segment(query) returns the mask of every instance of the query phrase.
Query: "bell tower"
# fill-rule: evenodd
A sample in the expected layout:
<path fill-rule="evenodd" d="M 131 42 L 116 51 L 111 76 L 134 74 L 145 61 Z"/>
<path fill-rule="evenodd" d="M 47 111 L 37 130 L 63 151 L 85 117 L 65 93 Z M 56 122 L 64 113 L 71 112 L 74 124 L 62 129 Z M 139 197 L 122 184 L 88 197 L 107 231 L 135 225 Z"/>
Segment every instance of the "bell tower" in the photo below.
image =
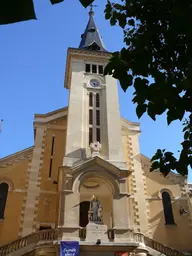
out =
<path fill-rule="evenodd" d="M 94 13 L 91 8 L 89 15 L 88 23 L 84 32 L 81 36 L 81 41 L 78 48 L 68 48 L 65 79 L 65 87 L 70 91 L 69 98 L 66 149 L 63 165 L 70 167 L 91 157 L 93 157 L 93 151 L 97 151 L 98 155 L 103 159 L 112 163 L 121 169 L 126 169 L 123 157 L 123 153 L 121 129 L 117 82 L 110 76 L 104 76 L 104 69 L 111 55 L 106 49 L 94 20 Z"/>

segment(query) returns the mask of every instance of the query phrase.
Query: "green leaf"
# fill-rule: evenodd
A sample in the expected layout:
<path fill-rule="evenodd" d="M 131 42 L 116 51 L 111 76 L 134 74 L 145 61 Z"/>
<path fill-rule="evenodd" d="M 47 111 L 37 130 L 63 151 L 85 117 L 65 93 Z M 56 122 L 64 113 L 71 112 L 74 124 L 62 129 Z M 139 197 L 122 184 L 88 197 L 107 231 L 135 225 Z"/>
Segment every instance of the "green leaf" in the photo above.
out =
<path fill-rule="evenodd" d="M 173 153 L 171 152 L 166 152 L 164 155 L 167 157 L 173 156 Z"/>
<path fill-rule="evenodd" d="M 94 0 L 79 0 L 82 5 L 86 8 L 94 2 Z"/>
<path fill-rule="evenodd" d="M 126 73 L 123 77 L 122 75 L 119 80 L 120 80 L 120 84 L 124 92 L 126 92 L 127 88 L 132 85 L 133 80 L 133 76 L 129 74 Z"/>
<path fill-rule="evenodd" d="M 160 166 L 159 162 L 158 161 L 154 161 L 156 162 L 153 162 L 151 166 L 150 171 L 151 172 L 154 170 L 158 169 Z"/>
<path fill-rule="evenodd" d="M 126 15 L 125 14 L 122 14 L 118 15 L 119 26 L 122 28 L 124 28 L 126 24 Z"/>
<path fill-rule="evenodd" d="M 156 120 L 155 115 L 156 117 L 156 109 L 154 108 L 156 108 L 155 104 L 154 104 L 151 102 L 149 102 L 147 112 L 150 117 L 155 121 Z"/>
<path fill-rule="evenodd" d="M 124 7 L 122 5 L 118 4 L 114 4 L 113 7 L 118 10 L 123 11 L 124 9 Z"/>
<path fill-rule="evenodd" d="M 163 156 L 162 152 L 164 151 L 162 151 L 159 149 L 158 149 L 155 154 L 151 159 L 151 162 L 155 160 L 159 159 Z"/>
<path fill-rule="evenodd" d="M 49 1 L 53 4 L 55 4 L 65 1 L 63 0 L 51 0 Z"/>
<path fill-rule="evenodd" d="M 105 67 L 104 71 L 104 75 L 111 75 L 113 70 L 113 66 L 112 62 L 108 62 L 108 63 Z"/>
<path fill-rule="evenodd" d="M 133 26 L 135 25 L 135 23 L 134 19 L 129 19 L 128 21 L 128 25 Z"/>
<path fill-rule="evenodd" d="M 112 7 L 110 1 L 107 1 L 107 2 L 105 9 L 104 13 L 105 11 L 105 19 L 110 19 L 111 17 Z"/>
<path fill-rule="evenodd" d="M 136 112 L 139 119 L 143 114 L 144 113 L 146 112 L 147 106 L 146 104 L 139 104 L 136 109 Z"/>
<path fill-rule="evenodd" d="M 2 0 L 0 2 L 0 25 L 5 24 L 9 24 L 17 22 L 30 20 L 32 19 L 36 19 L 36 17 L 33 2 L 32 0 L 6 0 L 2 1 Z"/>
<path fill-rule="evenodd" d="M 115 25 L 117 21 L 115 17 L 113 15 L 110 20 L 110 25 L 113 26 Z"/>
<path fill-rule="evenodd" d="M 167 113 L 167 121 L 168 125 L 173 121 L 179 119 L 181 121 L 185 113 L 185 109 L 183 108 L 181 108 L 183 107 L 179 105 L 174 108 L 169 109 L 169 111 Z"/>
<path fill-rule="evenodd" d="M 184 138 L 185 140 L 189 139 L 189 135 L 190 135 L 189 131 L 186 131 L 184 134 Z"/>

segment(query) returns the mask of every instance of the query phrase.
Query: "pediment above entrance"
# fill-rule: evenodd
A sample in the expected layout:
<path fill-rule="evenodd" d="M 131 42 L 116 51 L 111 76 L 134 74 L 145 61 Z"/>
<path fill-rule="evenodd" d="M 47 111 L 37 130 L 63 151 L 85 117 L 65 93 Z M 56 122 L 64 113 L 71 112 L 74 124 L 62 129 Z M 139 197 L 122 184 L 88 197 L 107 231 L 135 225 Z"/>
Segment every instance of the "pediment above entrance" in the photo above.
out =
<path fill-rule="evenodd" d="M 116 165 L 114 165 L 108 161 L 105 160 L 97 156 L 93 158 L 92 158 L 80 163 L 72 167 L 71 166 L 72 174 L 74 175 L 78 175 L 78 173 L 89 171 L 104 171 L 116 177 L 120 178 L 128 176 L 129 172 L 127 168 L 127 170 L 118 168 Z"/>

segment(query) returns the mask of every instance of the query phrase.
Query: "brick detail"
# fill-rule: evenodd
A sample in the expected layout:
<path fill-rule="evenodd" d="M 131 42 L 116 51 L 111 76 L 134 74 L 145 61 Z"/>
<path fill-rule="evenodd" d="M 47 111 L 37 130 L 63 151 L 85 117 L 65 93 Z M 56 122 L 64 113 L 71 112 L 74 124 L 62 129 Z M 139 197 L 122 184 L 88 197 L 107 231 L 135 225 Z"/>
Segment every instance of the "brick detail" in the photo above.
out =
<path fill-rule="evenodd" d="M 130 184 L 131 184 L 129 193 L 134 194 L 136 191 L 136 185 L 134 171 L 133 155 L 132 148 L 132 143 L 131 138 L 132 137 L 128 136 L 127 144 L 128 150 L 128 166 L 130 171 L 132 172 L 130 176 Z M 138 212 L 138 203 L 136 199 L 134 197 L 132 200 L 133 214 L 134 220 L 133 218 L 134 225 L 134 229 L 137 230 L 139 229 L 140 224 Z"/>
<path fill-rule="evenodd" d="M 149 204 L 147 200 L 145 200 L 146 194 L 147 194 L 146 179 L 145 174 L 141 166 L 141 162 L 140 159 L 136 159 L 138 156 L 136 152 L 134 152 L 133 146 L 137 147 L 132 140 L 132 136 L 128 136 L 128 141 L 129 163 L 129 170 L 131 170 L 131 174 L 130 181 L 132 189 L 131 194 L 133 194 L 133 199 L 134 223 L 134 227 L 135 231 L 142 232 L 146 232 L 144 233 L 148 235 L 149 225 Z M 141 219 L 145 219 L 141 215 L 141 211 L 144 211 L 146 214 L 145 224 L 143 226 L 143 221 L 141 221 Z M 141 180 L 139 182 L 138 178 L 140 179 L 141 176 Z M 141 197 L 143 197 L 143 201 L 142 202 Z M 139 191 L 143 191 L 144 189 L 144 193 Z M 140 175 L 140 177 L 137 176 Z"/>

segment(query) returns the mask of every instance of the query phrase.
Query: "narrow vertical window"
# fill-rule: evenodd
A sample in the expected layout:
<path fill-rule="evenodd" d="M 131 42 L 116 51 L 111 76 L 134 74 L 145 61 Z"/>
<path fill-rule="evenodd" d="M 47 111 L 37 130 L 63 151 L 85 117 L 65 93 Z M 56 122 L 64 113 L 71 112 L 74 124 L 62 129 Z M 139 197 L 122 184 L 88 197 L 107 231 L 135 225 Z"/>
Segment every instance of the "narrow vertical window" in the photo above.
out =
<path fill-rule="evenodd" d="M 91 92 L 90 91 L 88 99 L 89 103 L 89 138 L 88 136 L 89 146 L 92 141 L 97 141 L 101 143 L 101 117 L 102 113 L 100 109 L 101 105 L 100 100 L 100 94 L 99 92 L 95 93 Z"/>
<path fill-rule="evenodd" d="M 96 139 L 98 142 L 102 142 L 100 140 L 100 128 L 97 128 L 96 131 Z"/>
<path fill-rule="evenodd" d="M 53 156 L 54 147 L 55 137 L 52 137 L 52 145 L 51 152 L 51 156 Z"/>
<path fill-rule="evenodd" d="M 99 109 L 100 105 L 100 98 L 98 92 L 96 95 L 96 107 L 98 107 Z"/>
<path fill-rule="evenodd" d="M 92 65 L 92 73 L 97 73 L 97 65 Z"/>
<path fill-rule="evenodd" d="M 93 141 L 93 129 L 91 128 L 89 128 L 89 146 Z"/>
<path fill-rule="evenodd" d="M 49 167 L 49 178 L 51 178 L 52 170 L 52 164 L 53 158 L 54 148 L 55 138 L 53 135 L 52 139 L 51 150 L 50 166 Z"/>
<path fill-rule="evenodd" d="M 52 157 L 50 160 L 49 173 L 49 178 L 51 178 L 52 170 Z"/>
<path fill-rule="evenodd" d="M 164 213 L 165 220 L 165 224 L 175 224 L 174 219 L 172 207 L 171 200 L 170 196 L 168 192 L 163 192 L 162 194 L 162 198 Z"/>
<path fill-rule="evenodd" d="M 89 109 L 89 124 L 91 124 L 92 126 L 93 122 L 93 113 L 92 109 Z"/>
<path fill-rule="evenodd" d="M 86 64 L 85 67 L 85 72 L 90 73 L 91 69 L 90 71 L 90 64 Z"/>
<path fill-rule="evenodd" d="M 7 183 L 1 183 L 0 186 L 0 219 L 4 219 L 5 216 L 4 216 L 6 204 L 8 192 L 8 189 L 9 187 Z"/>
<path fill-rule="evenodd" d="M 96 110 L 96 125 L 100 125 L 100 110 Z"/>
<path fill-rule="evenodd" d="M 104 72 L 103 73 L 104 70 L 102 65 L 100 65 L 98 66 L 99 70 L 99 74 L 103 74 Z"/>
<path fill-rule="evenodd" d="M 36 137 L 36 129 L 34 129 L 34 141 Z"/>
<path fill-rule="evenodd" d="M 89 95 L 89 106 L 92 107 L 93 105 L 93 94 L 91 92 Z"/>

